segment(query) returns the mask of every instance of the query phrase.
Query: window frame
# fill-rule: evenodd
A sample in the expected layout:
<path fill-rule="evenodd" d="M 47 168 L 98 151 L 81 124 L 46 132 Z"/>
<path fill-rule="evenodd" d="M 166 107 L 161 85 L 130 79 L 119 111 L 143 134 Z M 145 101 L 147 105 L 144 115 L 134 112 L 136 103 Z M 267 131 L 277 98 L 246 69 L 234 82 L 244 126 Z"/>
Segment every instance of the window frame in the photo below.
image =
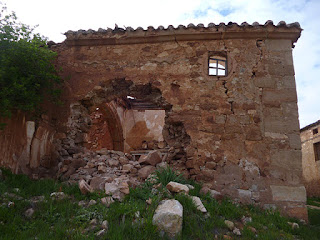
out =
<path fill-rule="evenodd" d="M 209 76 L 220 77 L 224 77 L 228 76 L 228 61 L 227 54 L 223 52 L 209 52 L 208 59 L 208 64 L 207 62 L 208 70 L 208 74 Z M 211 60 L 215 61 L 216 67 L 211 67 L 210 65 L 210 61 L 213 61 Z M 219 67 L 219 62 L 221 62 L 225 64 L 225 68 L 223 68 Z M 224 75 L 219 75 L 219 70 L 224 70 Z M 214 70 L 216 74 L 210 74 L 210 69 L 212 69 Z M 220 59 L 223 58 L 225 59 Z"/>

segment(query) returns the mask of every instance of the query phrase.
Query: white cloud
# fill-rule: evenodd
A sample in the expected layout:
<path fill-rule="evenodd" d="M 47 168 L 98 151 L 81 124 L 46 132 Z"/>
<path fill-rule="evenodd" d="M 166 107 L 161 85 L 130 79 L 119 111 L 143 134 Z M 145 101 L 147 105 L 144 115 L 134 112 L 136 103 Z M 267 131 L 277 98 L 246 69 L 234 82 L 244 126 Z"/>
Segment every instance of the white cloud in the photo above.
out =
<path fill-rule="evenodd" d="M 241 23 L 245 21 L 249 23 L 256 21 L 263 23 L 270 19 L 277 23 L 282 20 L 288 23 L 299 21 L 304 30 L 293 52 L 294 57 L 299 104 L 300 123 L 301 127 L 316 121 L 320 118 L 320 96 L 317 92 L 320 86 L 320 27 L 319 0 L 243 0 L 203 0 L 199 1 L 189 0 L 165 0 L 159 1 L 141 0 L 131 1 L 120 0 L 116 1 L 96 0 L 87 1 L 73 0 L 57 0 L 46 3 L 40 0 L 1 0 L 7 4 L 9 10 L 14 10 L 21 21 L 31 25 L 39 25 L 38 31 L 42 34 L 57 42 L 63 41 L 64 37 L 61 33 L 71 30 L 86 29 L 113 28 L 115 23 L 120 26 L 131 26 L 135 28 L 141 26 L 145 28 L 150 25 L 156 27 L 160 25 L 167 26 L 171 24 L 175 26 L 182 24 L 186 25 L 191 22 L 195 24 L 200 23 L 208 24 L 210 22 L 217 24 L 221 22 L 227 23 L 231 21 Z"/>

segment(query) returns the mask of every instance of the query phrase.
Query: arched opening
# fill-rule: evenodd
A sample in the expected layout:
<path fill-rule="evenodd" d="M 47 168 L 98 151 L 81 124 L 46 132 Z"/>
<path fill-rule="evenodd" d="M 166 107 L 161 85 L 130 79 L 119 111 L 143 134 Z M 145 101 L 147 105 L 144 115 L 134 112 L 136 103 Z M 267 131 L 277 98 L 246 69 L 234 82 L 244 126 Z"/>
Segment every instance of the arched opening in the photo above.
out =
<path fill-rule="evenodd" d="M 91 124 L 89 129 L 87 142 L 85 145 L 88 149 L 93 150 L 98 150 L 104 148 L 111 150 L 124 151 L 123 136 L 123 131 L 120 120 L 116 112 L 113 108 L 111 104 L 106 103 L 98 106 L 94 108 L 94 106 L 89 112 L 91 120 Z"/>

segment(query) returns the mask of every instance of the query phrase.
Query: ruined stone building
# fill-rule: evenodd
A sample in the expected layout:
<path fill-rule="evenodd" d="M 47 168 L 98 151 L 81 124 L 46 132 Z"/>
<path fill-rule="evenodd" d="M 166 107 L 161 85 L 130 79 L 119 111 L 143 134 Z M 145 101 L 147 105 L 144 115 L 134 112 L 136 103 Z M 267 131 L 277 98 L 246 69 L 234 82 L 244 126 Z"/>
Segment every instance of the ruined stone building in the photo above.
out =
<path fill-rule="evenodd" d="M 320 196 L 320 121 L 316 122 L 304 127 L 300 131 L 302 151 L 302 157 L 303 177 L 308 196 Z"/>
<path fill-rule="evenodd" d="M 265 208 L 277 207 L 288 215 L 306 219 L 308 214 L 305 207 L 306 193 L 302 178 L 302 166 L 297 103 L 292 50 L 302 31 L 298 23 L 288 24 L 281 22 L 276 26 L 269 20 L 265 25 L 244 23 L 240 25 L 234 23 L 205 26 L 201 24 L 166 28 L 118 28 L 106 30 L 67 32 L 65 41 L 50 48 L 58 53 L 57 65 L 63 68 L 62 75 L 65 79 L 63 99 L 65 105 L 58 107 L 47 106 L 48 110 L 40 121 L 34 122 L 19 113 L 10 121 L 0 137 L 0 147 L 1 165 L 9 167 L 15 171 L 35 172 L 40 169 L 55 169 L 60 161 L 84 149 L 95 150 L 105 148 L 128 152 L 141 150 L 141 145 L 162 145 L 163 149 L 172 149 L 167 160 L 171 166 L 191 178 L 203 182 L 212 189 L 245 203 L 256 203 Z"/>

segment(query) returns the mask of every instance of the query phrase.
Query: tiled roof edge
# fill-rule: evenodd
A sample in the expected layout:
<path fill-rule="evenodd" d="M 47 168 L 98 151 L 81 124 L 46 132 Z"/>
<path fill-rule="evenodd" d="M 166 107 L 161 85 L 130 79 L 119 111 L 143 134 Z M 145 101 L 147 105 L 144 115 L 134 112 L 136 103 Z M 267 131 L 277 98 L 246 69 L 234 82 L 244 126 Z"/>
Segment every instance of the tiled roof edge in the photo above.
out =
<path fill-rule="evenodd" d="M 174 26 L 170 25 L 166 28 L 162 26 L 155 28 L 152 26 L 150 26 L 145 29 L 141 27 L 134 29 L 131 27 L 120 28 L 116 24 L 114 29 L 109 28 L 105 29 L 100 28 L 96 31 L 91 29 L 87 30 L 83 30 L 73 31 L 70 30 L 64 33 L 67 37 L 71 35 L 78 35 L 99 34 L 112 33 L 116 34 L 117 33 L 134 32 L 139 31 L 152 32 L 176 30 L 197 29 L 202 29 L 225 28 L 225 29 L 238 27 L 239 28 L 263 28 L 267 27 L 272 26 L 276 28 L 295 28 L 299 30 L 302 30 L 299 23 L 297 22 L 292 23 L 288 24 L 284 21 L 280 21 L 277 25 L 274 25 L 273 21 L 269 20 L 264 24 L 259 24 L 257 21 L 250 25 L 246 22 L 241 23 L 240 25 L 234 22 L 229 22 L 228 24 L 222 23 L 217 25 L 213 23 L 209 23 L 206 28 L 202 23 L 195 25 L 191 23 L 186 26 L 180 25 L 175 28 Z"/>

